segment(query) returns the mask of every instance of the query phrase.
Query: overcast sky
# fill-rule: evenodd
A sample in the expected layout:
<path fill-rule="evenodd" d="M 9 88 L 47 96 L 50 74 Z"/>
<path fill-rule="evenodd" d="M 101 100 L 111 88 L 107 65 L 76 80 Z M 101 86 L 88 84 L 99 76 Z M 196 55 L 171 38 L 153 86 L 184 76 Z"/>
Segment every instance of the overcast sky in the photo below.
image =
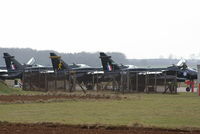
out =
<path fill-rule="evenodd" d="M 109 52 L 115 51 L 124 53 L 129 58 L 152 58 L 167 57 L 171 54 L 176 57 L 190 58 L 194 53 L 197 58 L 200 58 L 200 0 L 140 0 L 88 0 L 54 0 L 56 1 L 48 0 L 2 0 L 0 3 L 0 47 L 16 47 L 25 48 L 27 47 L 40 50 L 51 49 L 61 52 L 79 52 L 83 51 L 90 52 L 102 51 Z"/>

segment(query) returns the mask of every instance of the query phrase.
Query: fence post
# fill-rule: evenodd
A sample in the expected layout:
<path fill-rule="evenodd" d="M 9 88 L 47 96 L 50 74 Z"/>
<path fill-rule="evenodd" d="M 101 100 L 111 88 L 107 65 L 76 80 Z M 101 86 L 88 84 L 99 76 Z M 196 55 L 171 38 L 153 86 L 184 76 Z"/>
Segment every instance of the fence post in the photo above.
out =
<path fill-rule="evenodd" d="M 166 83 L 167 85 L 166 76 L 166 71 L 164 74 L 164 79 L 165 91 L 166 91 L 167 86 Z"/>
<path fill-rule="evenodd" d="M 177 81 L 177 72 L 176 70 L 175 81 L 175 86 L 174 84 L 175 88 L 174 86 L 175 90 L 176 95 L 177 93 L 178 84 Z"/>
<path fill-rule="evenodd" d="M 139 83 L 138 85 L 138 77 L 139 79 L 138 74 L 138 72 L 136 72 L 136 92 L 139 92 L 138 87 Z"/>
<path fill-rule="evenodd" d="M 73 91 L 77 90 L 76 89 L 76 72 L 74 72 L 73 75 Z"/>
<path fill-rule="evenodd" d="M 40 92 L 42 88 L 41 88 L 40 75 L 40 70 L 38 73 L 38 88 Z M 37 90 L 37 89 L 36 88 L 36 90 Z"/>
<path fill-rule="evenodd" d="M 98 75 L 97 73 L 96 80 L 96 89 L 98 93 L 99 87 L 99 82 L 98 77 L 99 79 Z"/>
<path fill-rule="evenodd" d="M 72 87 L 71 74 L 69 70 L 68 72 L 68 76 L 69 80 L 68 78 L 69 82 L 68 87 L 69 88 L 69 92 L 72 92 Z"/>
<path fill-rule="evenodd" d="M 30 79 L 29 77 L 30 81 L 28 82 L 30 82 L 29 87 L 30 85 L 30 92 L 32 89 L 32 78 L 31 80 L 32 76 L 32 70 L 30 73 Z"/>
<path fill-rule="evenodd" d="M 121 81 L 120 84 L 121 82 L 120 89 L 124 94 L 124 87 L 123 83 L 124 85 L 123 81 L 124 83 L 123 79 L 124 81 L 123 75 L 123 71 L 120 71 L 120 74 L 121 78 L 120 79 Z"/>
<path fill-rule="evenodd" d="M 57 70 L 55 73 L 55 91 L 57 88 Z"/>
<path fill-rule="evenodd" d="M 95 88 L 95 74 L 91 74 L 92 76 L 92 90 L 96 89 Z"/>
<path fill-rule="evenodd" d="M 130 91 L 130 74 L 129 76 L 130 72 L 128 70 L 127 73 L 127 79 L 126 77 L 127 83 L 127 91 L 131 92 Z"/>
<path fill-rule="evenodd" d="M 49 74 L 45 73 L 45 90 L 48 91 L 48 75 Z"/>
<path fill-rule="evenodd" d="M 148 72 L 146 70 L 145 81 L 145 89 L 146 93 L 149 93 L 148 86 Z"/>
<path fill-rule="evenodd" d="M 154 92 L 157 92 L 157 74 L 155 72 L 155 79 L 154 88 Z"/>
<path fill-rule="evenodd" d="M 25 72 L 23 72 L 22 79 L 22 90 L 25 90 L 25 81 L 24 83 L 25 77 Z"/>
<path fill-rule="evenodd" d="M 198 94 L 200 97 L 200 65 L 197 65 L 198 75 L 197 74 L 198 82 Z"/>
<path fill-rule="evenodd" d="M 66 70 L 64 73 L 64 91 L 66 91 Z"/>

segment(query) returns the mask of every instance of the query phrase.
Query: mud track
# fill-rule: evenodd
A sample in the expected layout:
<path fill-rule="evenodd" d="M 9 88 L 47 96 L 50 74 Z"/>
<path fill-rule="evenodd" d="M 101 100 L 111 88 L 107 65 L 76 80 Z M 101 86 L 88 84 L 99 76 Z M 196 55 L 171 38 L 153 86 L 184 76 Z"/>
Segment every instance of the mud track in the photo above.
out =
<path fill-rule="evenodd" d="M 33 124 L 5 123 L 1 122 L 3 123 L 0 123 L 0 133 L 3 134 L 11 134 L 15 133 L 24 134 L 189 134 L 199 134 L 200 132 L 199 130 L 187 131 L 189 130 L 170 129 L 148 128 L 136 127 L 129 127 L 121 126 L 117 127 L 109 126 L 102 126 L 94 125 L 90 126 L 84 125 L 66 125 L 49 123 Z"/>
<path fill-rule="evenodd" d="M 101 95 L 93 95 L 89 94 L 83 95 L 72 95 L 74 94 L 68 95 L 64 95 L 65 94 L 61 95 L 0 95 L 0 102 L 6 103 L 23 102 L 30 102 L 39 101 L 56 100 L 73 99 L 121 99 L 121 97 L 117 96 Z"/>

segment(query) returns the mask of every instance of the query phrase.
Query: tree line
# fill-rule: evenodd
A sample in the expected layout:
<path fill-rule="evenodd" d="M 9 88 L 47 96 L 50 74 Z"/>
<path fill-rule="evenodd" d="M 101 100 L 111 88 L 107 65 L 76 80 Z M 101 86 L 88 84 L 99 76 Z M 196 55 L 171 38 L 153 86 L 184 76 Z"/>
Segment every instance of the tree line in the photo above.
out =
<path fill-rule="evenodd" d="M 5 52 L 9 53 L 17 59 L 21 64 L 27 63 L 28 60 L 33 57 L 35 58 L 37 64 L 40 64 L 46 66 L 51 66 L 51 61 L 49 57 L 49 53 L 54 51 L 57 55 L 61 56 L 64 61 L 69 64 L 74 64 L 72 63 L 81 64 L 86 64 L 93 67 L 99 67 L 101 66 L 101 62 L 99 58 L 99 52 L 92 53 L 88 52 L 70 53 L 61 53 L 51 50 L 37 50 L 29 48 L 0 48 L 0 66 L 5 66 L 5 63 L 3 57 L 3 53 Z M 111 52 L 106 54 L 112 56 L 112 59 L 116 61 L 118 63 L 128 65 L 126 64 L 134 65 L 140 67 L 164 67 L 169 66 L 173 64 L 177 64 L 180 59 L 165 58 L 151 59 L 127 59 L 125 55 L 123 53 L 117 52 Z M 187 64 L 195 69 L 197 64 L 200 64 L 200 60 L 196 59 L 187 59 Z"/>

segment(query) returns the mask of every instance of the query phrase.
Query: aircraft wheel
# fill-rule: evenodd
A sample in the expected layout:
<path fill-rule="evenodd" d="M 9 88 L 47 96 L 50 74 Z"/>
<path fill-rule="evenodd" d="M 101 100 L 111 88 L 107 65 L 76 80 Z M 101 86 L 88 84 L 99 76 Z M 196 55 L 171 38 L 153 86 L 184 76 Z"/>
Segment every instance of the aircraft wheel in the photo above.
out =
<path fill-rule="evenodd" d="M 187 92 L 190 92 L 190 88 L 188 86 L 186 89 Z"/>

